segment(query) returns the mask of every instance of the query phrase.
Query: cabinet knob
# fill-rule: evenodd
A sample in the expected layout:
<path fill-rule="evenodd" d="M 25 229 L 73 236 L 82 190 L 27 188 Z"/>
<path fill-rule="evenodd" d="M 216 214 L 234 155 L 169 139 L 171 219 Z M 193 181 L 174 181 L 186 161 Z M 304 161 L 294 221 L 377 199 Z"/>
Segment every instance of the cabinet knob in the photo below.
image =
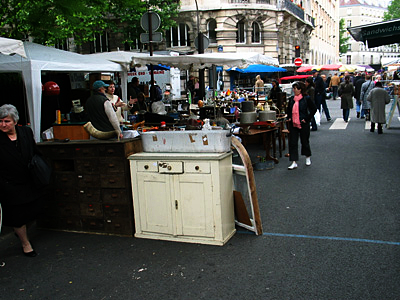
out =
<path fill-rule="evenodd" d="M 146 169 L 149 169 L 149 167 L 150 166 L 146 165 L 145 164 L 144 169 L 148 170 Z"/>
<path fill-rule="evenodd" d="M 170 170 L 173 168 L 170 166 L 168 166 L 167 169 Z"/>
<path fill-rule="evenodd" d="M 199 166 L 195 166 L 195 170 L 199 171 L 198 170 L 201 168 Z"/>

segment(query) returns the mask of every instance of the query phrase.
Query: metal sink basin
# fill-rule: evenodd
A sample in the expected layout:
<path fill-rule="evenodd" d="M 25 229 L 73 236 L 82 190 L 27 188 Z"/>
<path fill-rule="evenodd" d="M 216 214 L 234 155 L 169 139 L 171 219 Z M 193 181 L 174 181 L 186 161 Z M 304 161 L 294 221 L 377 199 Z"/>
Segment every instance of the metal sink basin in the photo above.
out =
<path fill-rule="evenodd" d="M 231 138 L 229 130 L 209 130 L 205 131 L 199 130 L 187 130 L 185 131 L 161 131 L 145 132 L 141 134 L 143 148 L 144 152 L 201 152 L 214 153 L 227 152 L 231 150 Z"/>

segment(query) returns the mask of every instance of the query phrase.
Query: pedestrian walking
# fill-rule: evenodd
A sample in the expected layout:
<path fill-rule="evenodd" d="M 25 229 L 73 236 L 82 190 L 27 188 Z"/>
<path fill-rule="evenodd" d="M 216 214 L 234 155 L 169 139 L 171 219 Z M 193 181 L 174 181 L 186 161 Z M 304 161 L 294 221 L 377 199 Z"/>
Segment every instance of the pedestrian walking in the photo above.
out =
<path fill-rule="evenodd" d="M 353 107 L 353 97 L 355 93 L 355 90 L 353 85 L 350 81 L 350 76 L 346 74 L 344 82 L 341 83 L 339 88 L 338 93 L 341 98 L 341 108 L 343 111 L 343 118 L 345 122 L 348 122 L 349 115 L 350 111 Z"/>
<path fill-rule="evenodd" d="M 362 114 L 364 113 L 366 120 L 369 121 L 370 119 L 370 105 L 367 99 L 369 92 L 373 89 L 375 85 L 371 78 L 371 75 L 366 75 L 365 79 L 367 80 L 362 84 L 361 91 L 360 99 L 362 103 Z"/>
<path fill-rule="evenodd" d="M 311 98 L 311 101 L 315 103 L 315 85 L 312 77 L 308 77 L 305 81 L 306 91 L 307 95 Z M 311 131 L 317 131 L 318 128 L 317 125 L 314 114 L 311 119 Z"/>
<path fill-rule="evenodd" d="M 367 101 L 370 102 L 371 116 L 371 127 L 370 132 L 374 132 L 375 128 L 375 123 L 377 123 L 378 130 L 378 134 L 383 134 L 382 125 L 386 123 L 386 119 L 385 106 L 390 103 L 390 98 L 388 93 L 383 87 L 382 82 L 379 81 L 375 83 L 375 88 L 372 89 L 367 98 Z"/>
<path fill-rule="evenodd" d="M 330 81 L 329 86 L 332 92 L 333 100 L 336 100 L 338 96 L 338 88 L 340 83 L 340 79 L 337 74 L 338 73 L 334 73 L 334 77 L 333 75 Z"/>
<path fill-rule="evenodd" d="M 29 240 L 27 233 L 27 224 L 34 221 L 43 208 L 43 190 L 35 185 L 33 176 L 31 174 L 28 166 L 32 159 L 33 154 L 41 154 L 35 143 L 32 130 L 28 127 L 24 126 L 17 126 L 19 119 L 19 115 L 17 109 L 12 104 L 5 104 L 0 107 L 0 187 L 1 191 L 2 219 L 3 225 L 13 227 L 15 235 L 19 238 L 22 246 L 22 253 L 28 257 L 35 257 L 37 254 Z"/>
<path fill-rule="evenodd" d="M 301 155 L 306 156 L 306 165 L 311 166 L 311 150 L 309 141 L 310 133 L 310 122 L 312 117 L 316 113 L 317 109 L 314 102 L 311 99 L 306 93 L 306 88 L 304 82 L 297 82 L 292 85 L 294 94 L 289 100 L 287 115 L 290 135 L 289 136 L 289 158 L 292 162 L 288 169 L 292 170 L 298 167 L 296 161 L 299 161 L 298 144 L 299 136 L 301 143 Z"/>
<path fill-rule="evenodd" d="M 362 85 L 365 81 L 365 75 L 364 72 L 356 82 L 355 85 L 355 90 L 356 108 L 356 117 L 359 118 L 364 118 L 364 111 L 361 110 L 361 103 L 362 105 L 361 96 L 361 89 Z"/>

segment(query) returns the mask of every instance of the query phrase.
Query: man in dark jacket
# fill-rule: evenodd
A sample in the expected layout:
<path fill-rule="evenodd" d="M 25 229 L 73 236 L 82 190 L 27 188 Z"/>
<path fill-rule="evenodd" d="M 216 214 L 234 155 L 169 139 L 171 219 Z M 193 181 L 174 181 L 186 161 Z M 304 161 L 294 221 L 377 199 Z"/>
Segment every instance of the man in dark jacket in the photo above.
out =
<path fill-rule="evenodd" d="M 88 115 L 89 119 L 92 124 L 94 128 L 102 132 L 108 132 L 115 131 L 115 137 L 119 136 L 121 139 L 123 136 L 120 127 L 119 121 L 111 103 L 108 99 L 105 94 L 105 88 L 109 85 L 100 80 L 99 80 L 93 83 L 93 92 L 92 96 L 87 99 L 86 104 L 86 111 Z"/>
<path fill-rule="evenodd" d="M 329 121 L 332 120 L 331 119 L 328 107 L 327 106 L 325 98 L 325 84 L 321 76 L 319 76 L 319 72 L 315 70 L 313 70 L 313 76 L 315 87 L 315 96 L 314 100 L 318 110 L 321 114 L 321 104 L 328 122 Z M 322 113 L 321 116 L 322 118 Z"/>

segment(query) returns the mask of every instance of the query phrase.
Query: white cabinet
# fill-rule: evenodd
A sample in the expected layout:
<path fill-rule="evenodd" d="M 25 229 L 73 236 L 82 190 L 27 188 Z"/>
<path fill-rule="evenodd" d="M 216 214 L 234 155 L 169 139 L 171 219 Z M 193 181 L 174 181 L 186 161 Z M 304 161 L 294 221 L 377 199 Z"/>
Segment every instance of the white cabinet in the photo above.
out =
<path fill-rule="evenodd" d="M 156 153 L 144 152 L 131 155 L 130 160 L 135 222 L 135 237 L 207 244 L 224 245 L 235 232 L 234 215 L 232 170 L 231 153 Z"/>

